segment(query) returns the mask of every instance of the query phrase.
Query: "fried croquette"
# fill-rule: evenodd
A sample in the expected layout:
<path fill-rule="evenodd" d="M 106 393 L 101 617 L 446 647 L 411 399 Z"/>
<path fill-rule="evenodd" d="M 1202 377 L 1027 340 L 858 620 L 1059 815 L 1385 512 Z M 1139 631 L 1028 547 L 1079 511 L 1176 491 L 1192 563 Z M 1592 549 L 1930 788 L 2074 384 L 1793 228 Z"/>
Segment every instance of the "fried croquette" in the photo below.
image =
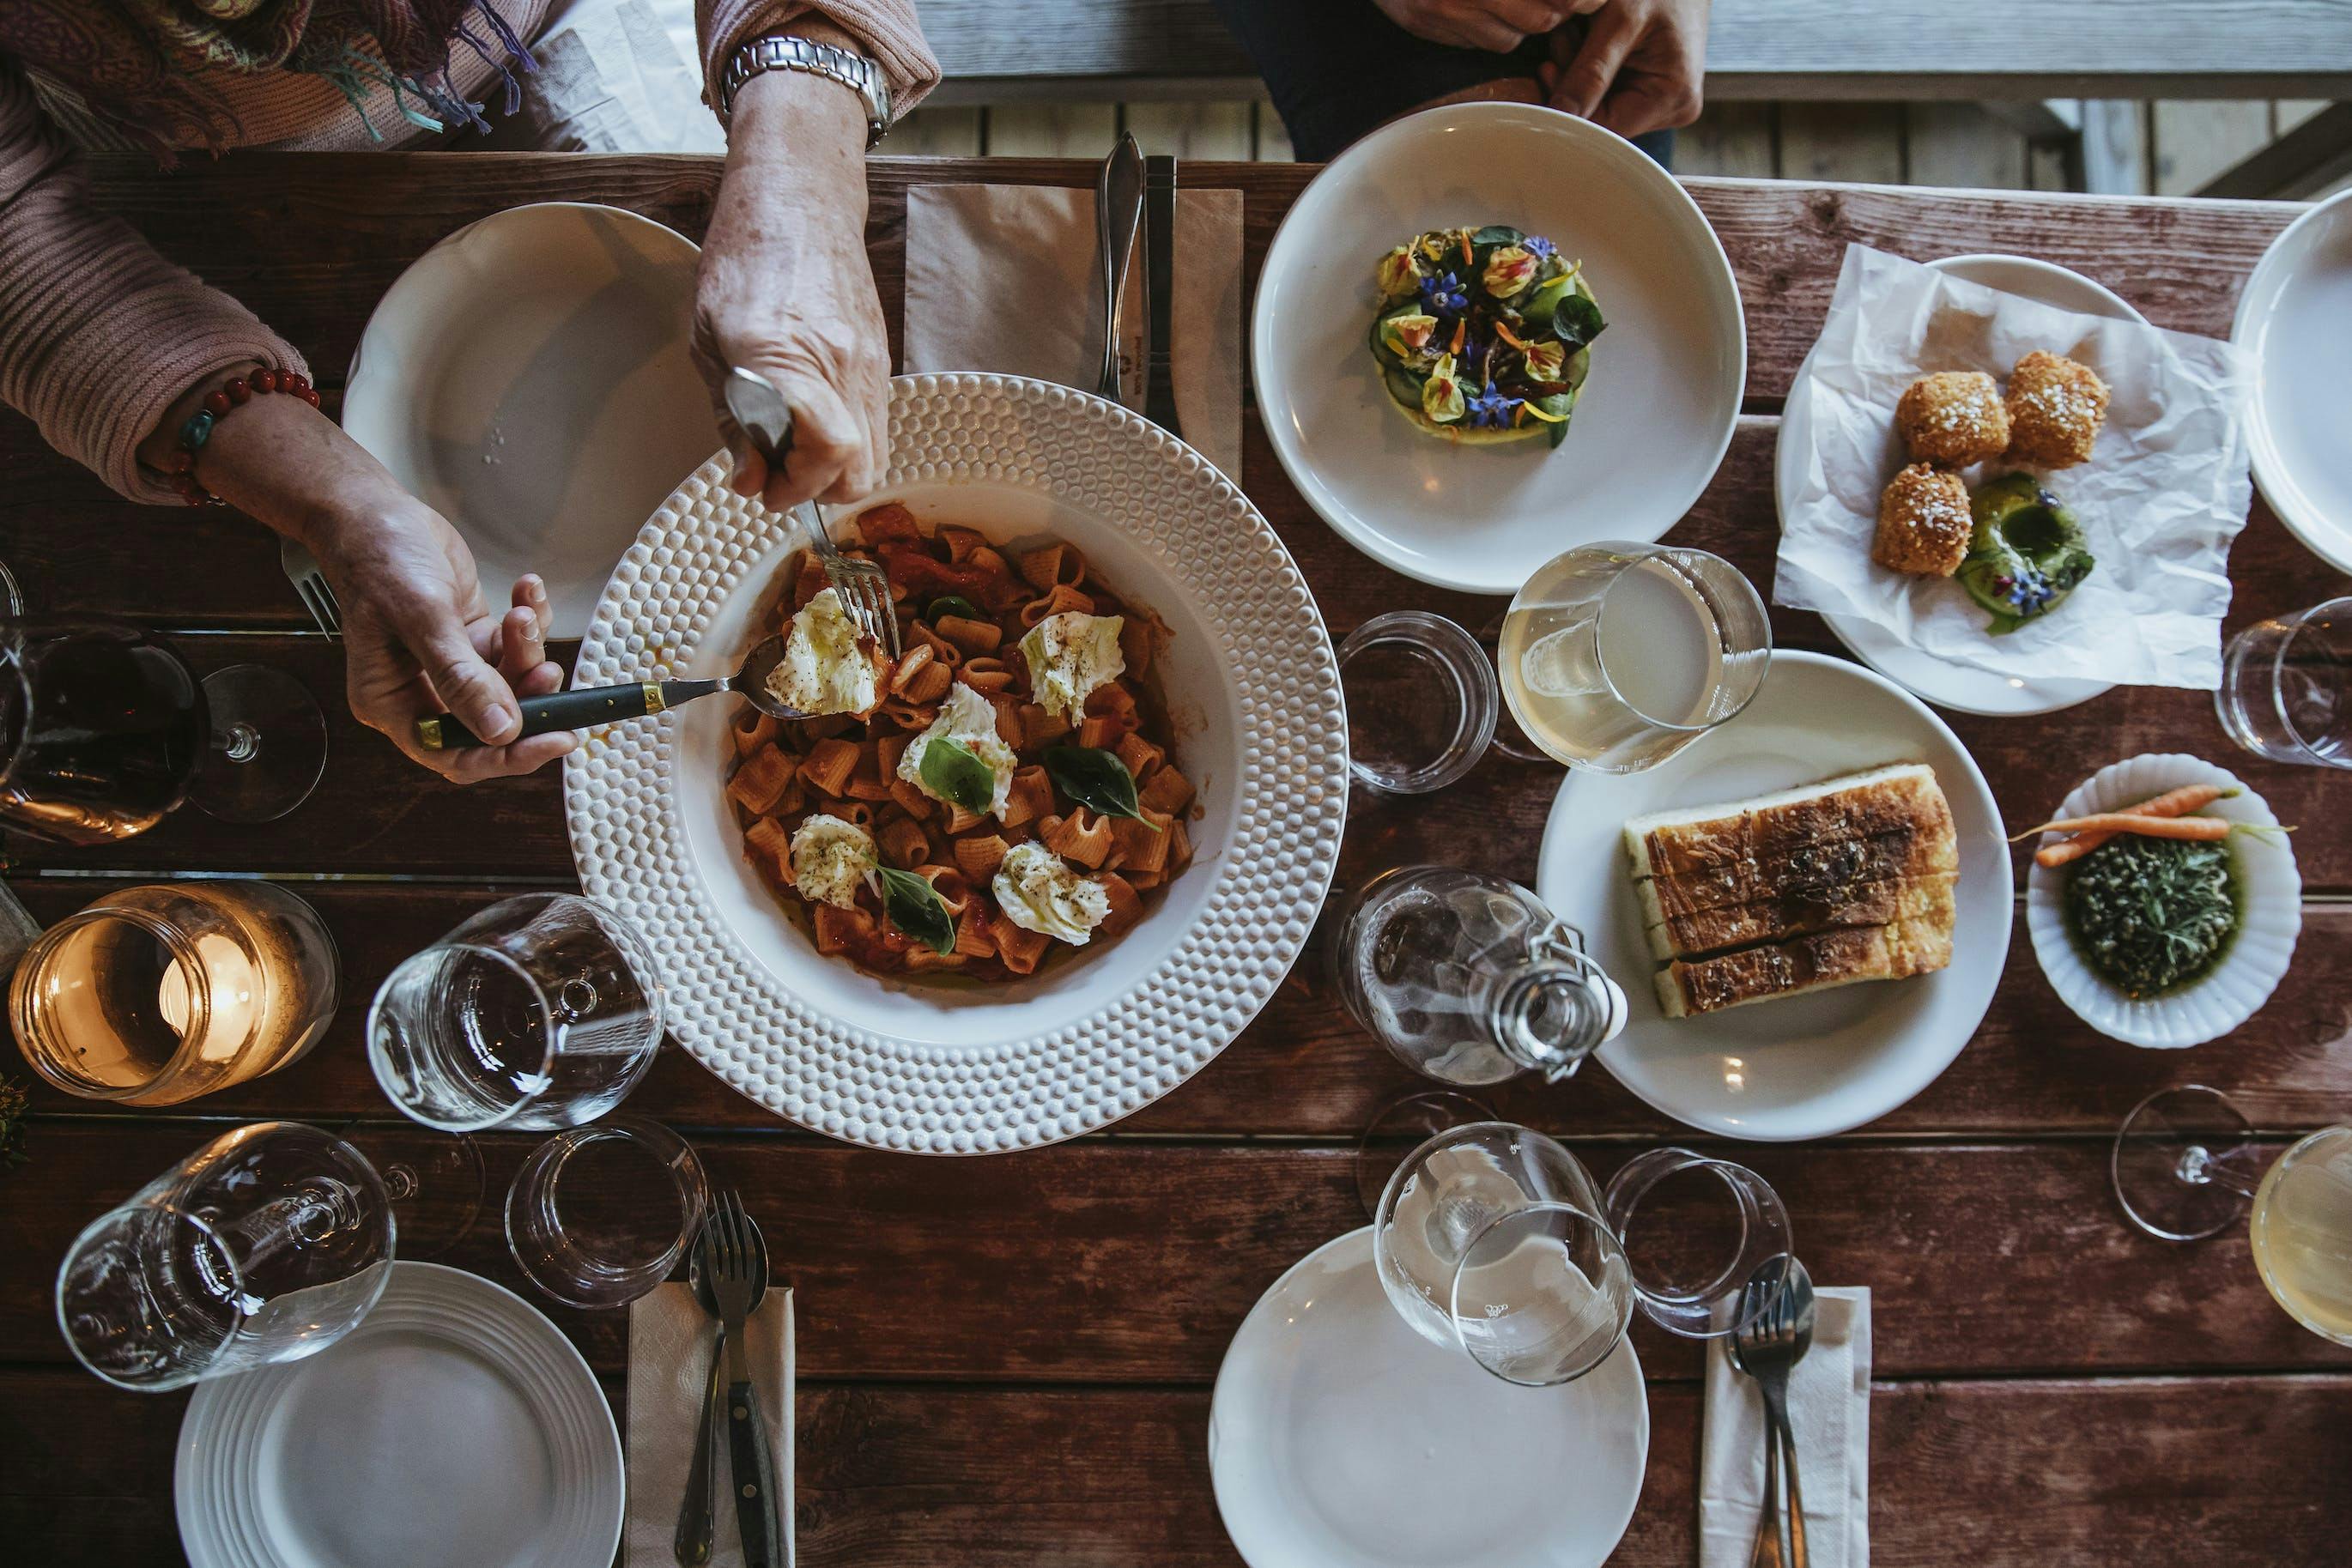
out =
<path fill-rule="evenodd" d="M 1916 575 L 1952 576 L 1966 556 L 1971 538 L 1972 521 L 1969 491 L 1957 475 L 1940 471 L 1925 463 L 1916 463 L 1901 470 L 1883 491 L 1872 560 L 1892 570 Z"/>
<path fill-rule="evenodd" d="M 1896 408 L 1896 423 L 1914 459 L 1957 468 L 1996 458 L 2011 444 L 2011 417 L 1994 379 L 1981 371 L 1940 371 L 1916 380 L 1902 394 Z"/>
<path fill-rule="evenodd" d="M 2087 461 L 2103 425 L 2111 393 L 2103 380 L 2086 366 L 2064 357 L 2038 350 L 2024 356 L 2011 371 L 2006 402 L 2010 434 L 2007 461 L 2042 470 L 2065 468 Z"/>

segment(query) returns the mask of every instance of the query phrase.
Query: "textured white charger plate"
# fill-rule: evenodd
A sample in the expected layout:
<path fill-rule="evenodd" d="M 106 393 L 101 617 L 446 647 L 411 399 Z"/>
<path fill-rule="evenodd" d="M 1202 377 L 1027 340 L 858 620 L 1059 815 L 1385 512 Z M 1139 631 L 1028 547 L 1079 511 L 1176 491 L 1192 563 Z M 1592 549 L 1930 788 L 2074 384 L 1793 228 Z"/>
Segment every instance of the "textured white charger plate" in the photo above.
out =
<path fill-rule="evenodd" d="M 2062 1000 L 2086 1023 L 2112 1038 L 2147 1048 L 2175 1049 L 2197 1045 L 2235 1030 L 2265 1003 L 2288 967 L 2299 935 L 2301 883 L 2291 843 L 2286 835 L 2233 835 L 2228 841 L 2242 895 L 2242 924 L 2219 965 L 2202 979 L 2171 994 L 2135 1001 L 2094 975 L 2078 955 L 2066 931 L 2062 899 L 2066 869 L 2028 864 L 2026 916 L 2037 959 Z M 2269 806 L 2226 769 L 2188 754 L 2144 754 L 2104 768 L 2065 798 L 2050 820 L 2118 809 L 2185 785 L 2210 783 L 2240 789 L 2240 794 L 2208 806 L 2201 813 L 2238 822 L 2277 826 Z"/>
<path fill-rule="evenodd" d="M 1642 1490 L 1649 1435 L 1645 1389 L 1630 1338 L 1585 1377 L 1552 1388 L 1512 1385 L 1479 1368 L 1466 1354 L 1426 1341 L 1401 1318 L 1380 1285 L 1368 1226 L 1327 1242 L 1284 1273 L 1247 1314 L 1219 1367 L 1208 1432 L 1213 1486 L 1228 1535 L 1250 1568 L 1425 1568 L 1438 1563 L 1491 1568 L 1599 1568 L 1622 1539 Z"/>
<path fill-rule="evenodd" d="M 1345 714 L 1333 652 L 1313 597 L 1279 539 L 1242 493 L 1202 456 L 1141 417 L 1091 395 L 1042 382 L 968 372 L 900 377 L 891 385 L 892 466 L 869 505 L 898 500 L 925 522 L 971 525 L 1000 543 L 1065 538 L 1129 602 L 1159 612 L 1174 632 L 1154 672 L 1176 727 L 1175 758 L 1201 790 L 1193 866 L 1151 899 L 1145 920 L 1117 940 L 1057 956 L 1039 977 L 999 987 L 929 978 L 882 981 L 820 955 L 746 862 L 723 789 L 735 704 L 722 697 L 598 732 L 566 761 L 565 800 L 575 862 L 586 890 L 639 925 L 665 966 L 672 1032 L 707 1067 L 755 1101 L 808 1127 L 864 1145 L 935 1154 L 982 1153 L 1055 1142 L 1103 1125 L 1164 1094 L 1215 1056 L 1269 998 L 1305 944 L 1335 867 L 1349 783 Z M 731 673 L 773 612 L 780 567 L 800 543 L 787 520 L 729 492 L 717 458 L 688 479 L 646 525 L 606 585 L 573 674 L 578 685 Z"/>
<path fill-rule="evenodd" d="M 185 1414 L 178 1439 L 174 1492 L 182 1542 L 193 1568 L 412 1568 L 432 1563 L 481 1568 L 571 1568 L 612 1561 L 623 1523 L 625 1487 L 619 1435 L 604 1392 L 577 1349 L 536 1307 L 495 1283 L 453 1268 L 396 1261 L 377 1306 L 346 1336 L 313 1356 L 201 1384 Z"/>
<path fill-rule="evenodd" d="M 2345 440 L 2352 397 L 2347 397 L 2344 370 L 2352 348 L 2352 192 L 2346 191 L 2307 210 L 2283 232 L 2266 251 L 2241 293 L 2231 340 L 2258 356 L 2260 368 L 2249 425 L 2252 466 L 2256 484 L 2282 521 L 2312 550 L 2337 570 L 2352 570 L 2352 444 Z"/>

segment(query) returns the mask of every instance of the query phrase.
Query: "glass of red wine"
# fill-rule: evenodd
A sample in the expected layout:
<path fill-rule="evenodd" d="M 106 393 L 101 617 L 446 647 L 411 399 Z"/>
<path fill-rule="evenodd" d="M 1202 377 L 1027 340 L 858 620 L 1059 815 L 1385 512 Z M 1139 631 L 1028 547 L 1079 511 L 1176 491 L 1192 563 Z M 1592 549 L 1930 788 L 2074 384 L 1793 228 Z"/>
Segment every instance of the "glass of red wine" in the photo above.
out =
<path fill-rule="evenodd" d="M 251 824 L 282 818 L 309 797 L 323 771 L 327 743 L 323 712 L 304 685 L 282 672 L 251 664 L 228 666 L 200 679 L 167 641 L 135 626 L 94 617 L 0 617 L 0 822 L 52 841 L 91 846 L 143 833 L 185 800 L 221 821 Z"/>

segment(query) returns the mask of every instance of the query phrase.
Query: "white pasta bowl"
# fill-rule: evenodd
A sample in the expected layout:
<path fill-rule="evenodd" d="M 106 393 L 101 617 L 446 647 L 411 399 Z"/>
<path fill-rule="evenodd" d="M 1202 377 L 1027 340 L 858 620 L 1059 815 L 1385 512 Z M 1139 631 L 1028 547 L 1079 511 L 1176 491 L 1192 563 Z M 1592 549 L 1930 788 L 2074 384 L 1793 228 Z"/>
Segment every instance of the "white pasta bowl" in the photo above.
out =
<path fill-rule="evenodd" d="M 1190 1076 L 1227 1044 L 1272 993 L 1305 944 L 1336 865 L 1348 779 L 1345 720 L 1336 661 L 1314 600 L 1278 538 L 1238 489 L 1189 447 L 1129 411 L 1071 389 L 1016 378 L 958 372 L 898 378 L 892 385 L 892 466 L 869 505 L 900 502 L 925 526 L 964 524 L 1014 548 L 1066 540 L 1129 605 L 1156 612 L 1173 632 L 1150 676 L 1171 709 L 1176 761 L 1199 788 L 1192 865 L 1148 898 L 1141 924 L 1002 986 L 940 975 L 879 978 L 823 954 L 750 864 L 725 790 L 736 702 L 722 696 L 595 733 L 566 763 L 566 811 L 583 886 L 640 925 L 664 965 L 674 1037 L 715 1073 L 757 1102 L 812 1129 L 876 1146 L 942 1154 L 986 1153 L 1069 1138 L 1129 1113 Z M 724 457 L 707 462 L 647 522 L 600 599 L 573 676 L 579 685 L 730 673 L 777 614 L 781 569 L 802 543 L 788 520 L 726 488 Z"/>
<path fill-rule="evenodd" d="M 2133 999 L 2096 975 L 2082 959 L 2066 928 L 2062 894 L 2068 868 L 2030 864 L 2027 884 L 2027 923 L 2037 958 L 2060 998 L 2083 1020 L 2109 1037 L 2150 1049 L 2179 1049 L 2217 1039 L 2244 1023 L 2267 1000 L 2288 968 L 2300 930 L 2300 879 L 2290 841 L 2284 834 L 2235 834 L 2227 841 L 2241 899 L 2241 925 L 2219 964 L 2194 983 L 2154 998 Z M 2236 822 L 2276 828 L 2279 824 L 2267 805 L 2230 771 L 2191 755 L 2147 753 L 2104 768 L 2066 797 L 2053 820 L 2116 810 L 2185 785 L 2213 784 L 2241 791 L 2205 808 L 2203 813 Z"/>

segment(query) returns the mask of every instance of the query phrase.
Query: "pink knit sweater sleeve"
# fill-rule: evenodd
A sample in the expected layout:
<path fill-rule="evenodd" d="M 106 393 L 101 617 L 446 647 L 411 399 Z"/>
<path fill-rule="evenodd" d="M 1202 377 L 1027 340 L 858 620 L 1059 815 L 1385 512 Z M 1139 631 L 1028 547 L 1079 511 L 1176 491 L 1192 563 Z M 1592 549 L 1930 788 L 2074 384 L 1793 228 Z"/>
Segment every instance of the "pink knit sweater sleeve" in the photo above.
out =
<path fill-rule="evenodd" d="M 718 84 L 729 57 L 740 44 L 771 32 L 786 31 L 798 20 L 823 20 L 849 32 L 882 69 L 891 89 L 895 113 L 908 110 L 939 82 L 940 72 L 919 26 L 913 0 L 696 0 L 709 104 L 716 108 L 723 99 Z"/>
<path fill-rule="evenodd" d="M 309 371 L 299 355 L 244 307 L 161 256 L 128 225 L 92 208 L 78 157 L 42 113 L 18 62 L 0 56 L 0 401 L 31 417 L 50 444 L 93 469 L 113 488 L 135 500 L 176 505 L 180 499 L 156 475 L 142 471 L 134 451 L 176 399 L 202 378 L 247 360 Z"/>

